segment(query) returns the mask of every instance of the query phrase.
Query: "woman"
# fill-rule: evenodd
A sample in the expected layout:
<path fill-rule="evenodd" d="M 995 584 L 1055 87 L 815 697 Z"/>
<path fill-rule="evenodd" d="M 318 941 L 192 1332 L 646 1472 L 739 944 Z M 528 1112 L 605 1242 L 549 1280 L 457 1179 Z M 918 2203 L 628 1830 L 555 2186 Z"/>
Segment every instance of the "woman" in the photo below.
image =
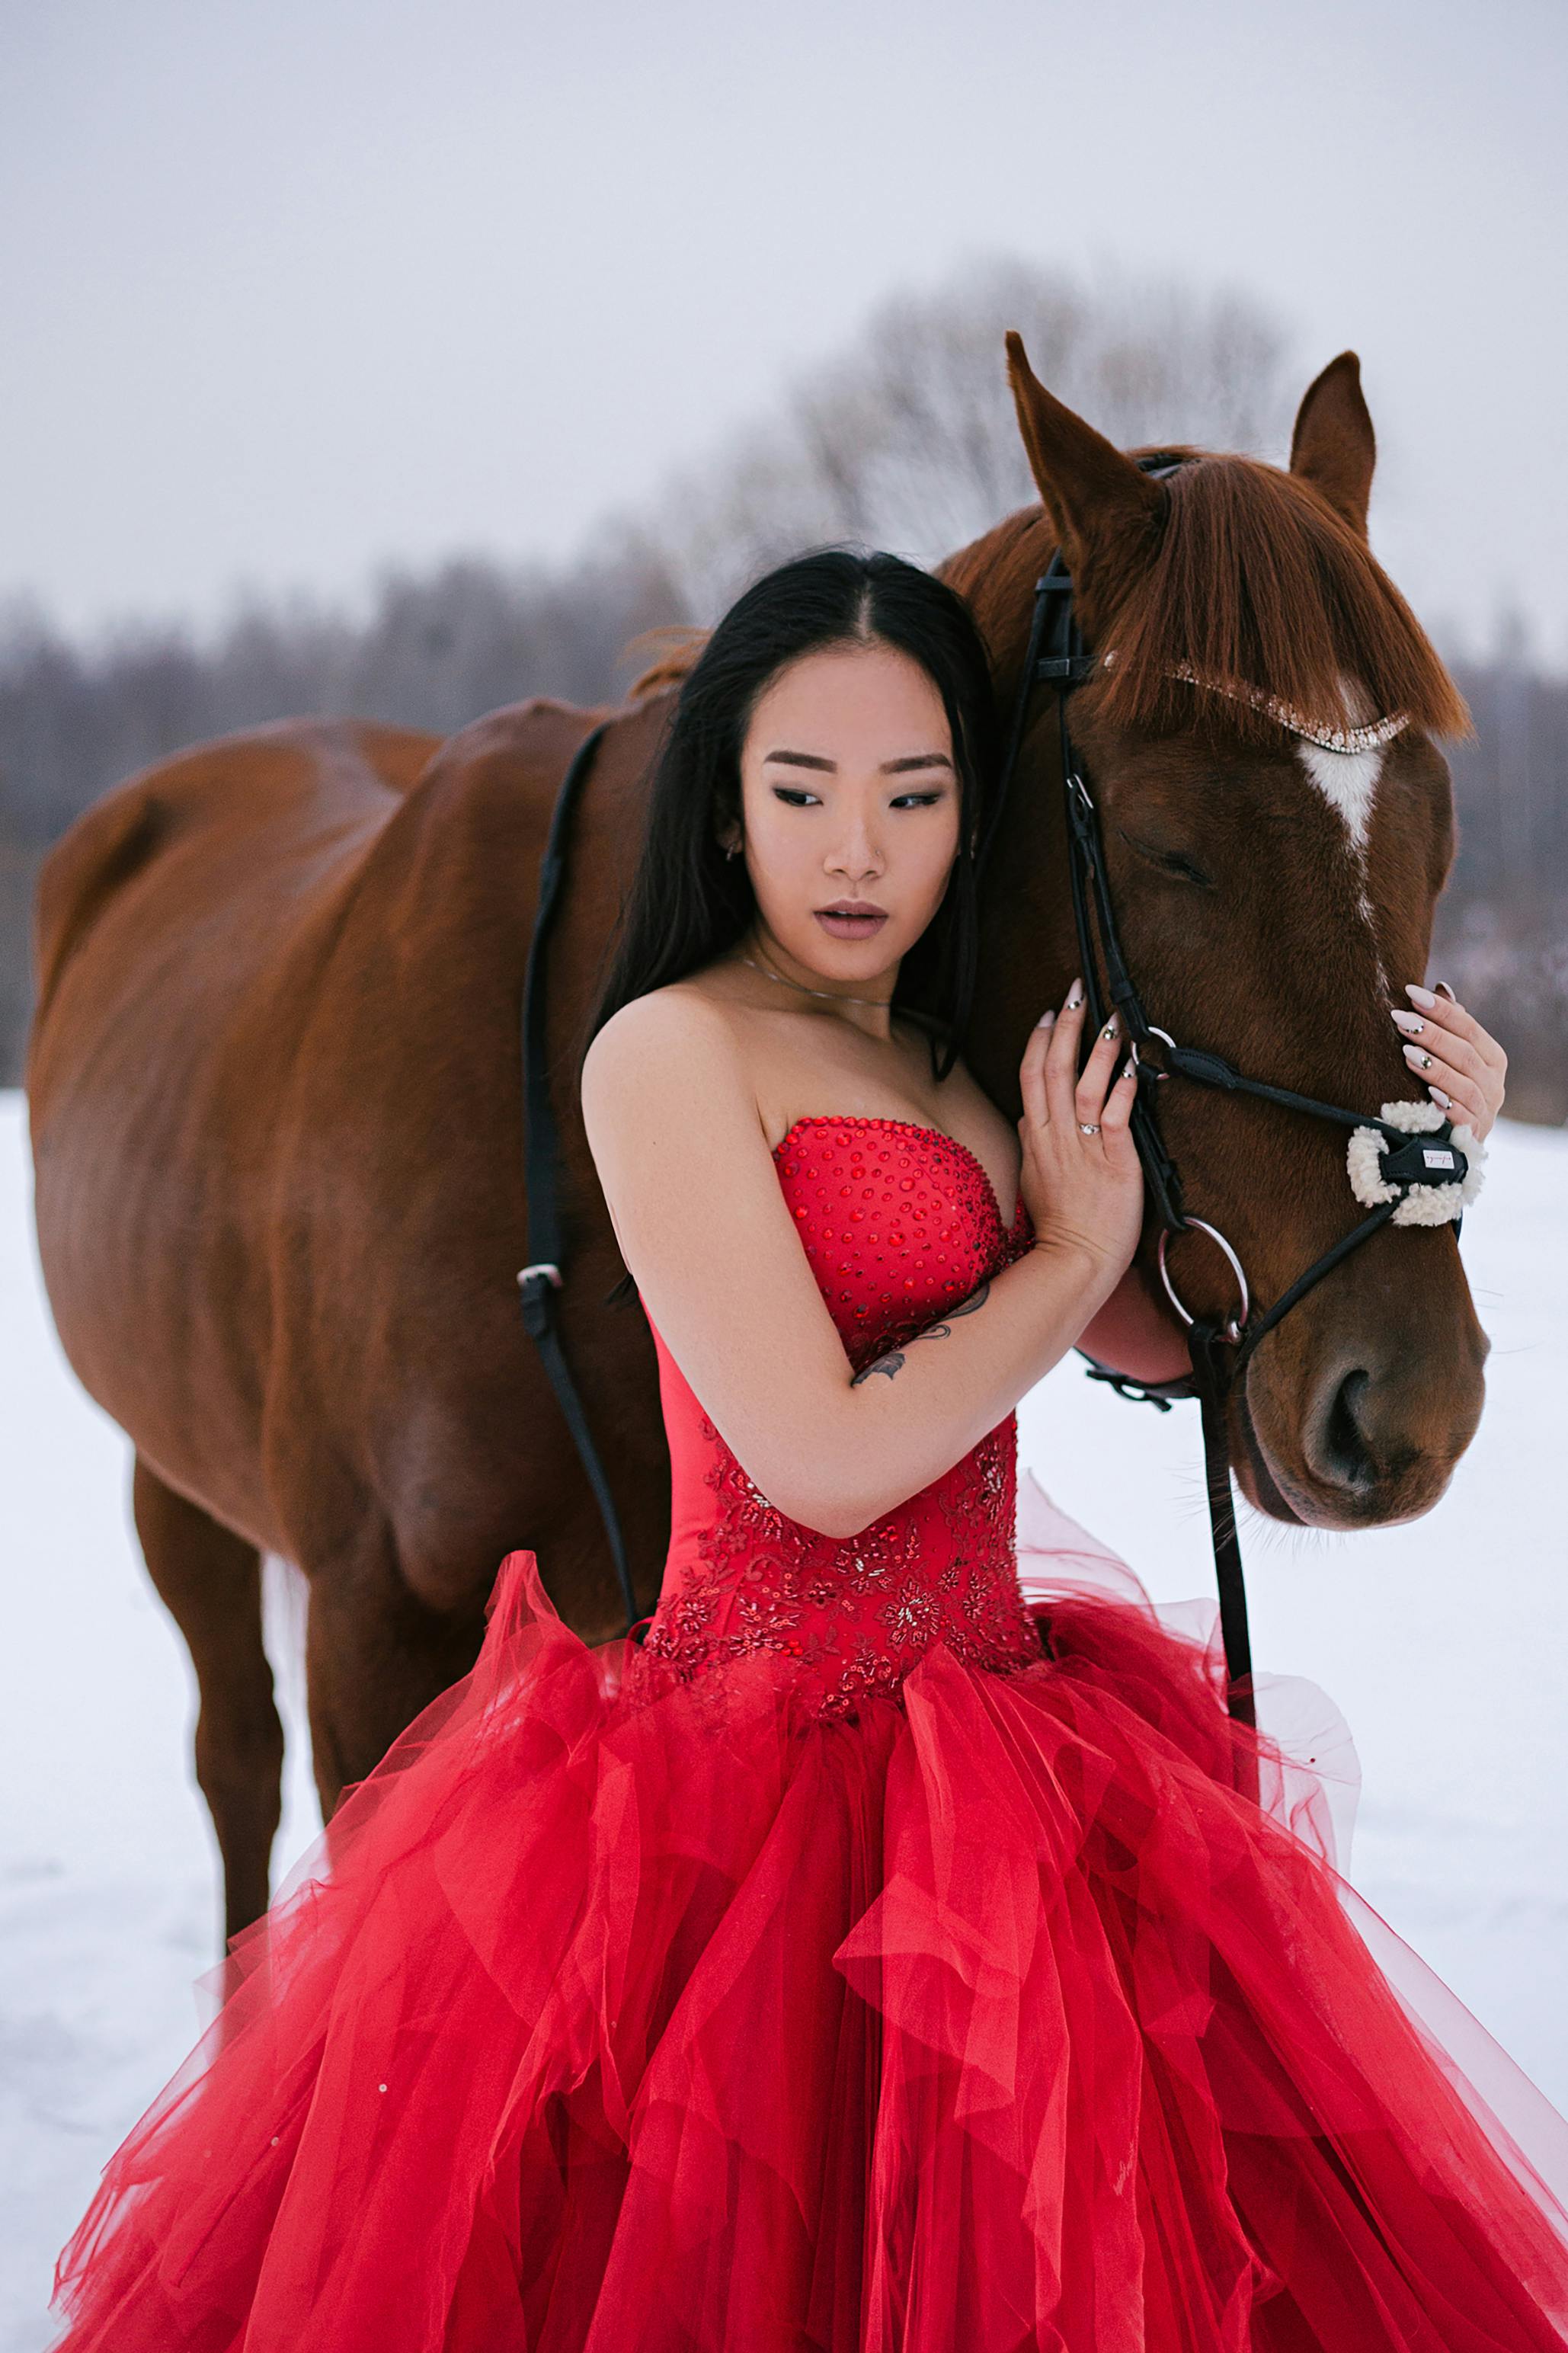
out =
<path fill-rule="evenodd" d="M 1568 2221 L 1447 2057 L 1420 2035 L 1349 1923 L 1306 1805 L 1290 1824 L 1238 1795 L 1238 1749 L 1250 1743 L 1278 1796 L 1286 1760 L 1226 1716 L 1212 1652 L 1086 1577 L 1073 1531 L 1034 1566 L 1052 1599 L 1025 1603 L 1014 1518 L 1014 1406 L 1119 1294 L 1142 1211 L 1114 1026 L 1082 1053 L 1080 987 L 1030 1037 L 1016 1137 L 956 1057 L 974 943 L 973 851 L 994 751 L 984 650 L 959 598 L 896 558 L 824 553 L 769 575 L 721 622 L 685 686 L 655 783 L 645 855 L 581 1077 L 589 1137 L 626 1261 L 655 1333 L 674 1477 L 671 1555 L 647 1641 L 590 1651 L 554 1617 L 527 1551 L 502 1563 L 481 1658 L 346 1799 L 325 1840 L 233 1951 L 244 1982 L 121 2151 L 59 2266 L 70 2349 L 479 2353 L 889 2348 L 1494 2353 L 1568 2344 Z M 1418 992 L 1419 1055 L 1479 1132 L 1501 1103 L 1501 1054 L 1456 1005 Z"/>

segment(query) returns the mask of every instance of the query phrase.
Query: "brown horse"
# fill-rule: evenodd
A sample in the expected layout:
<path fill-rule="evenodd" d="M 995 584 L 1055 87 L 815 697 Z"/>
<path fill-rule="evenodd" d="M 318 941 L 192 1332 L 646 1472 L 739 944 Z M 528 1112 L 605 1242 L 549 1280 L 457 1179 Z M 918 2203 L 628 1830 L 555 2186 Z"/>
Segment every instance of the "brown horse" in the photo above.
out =
<path fill-rule="evenodd" d="M 41 1257 L 61 1340 L 83 1383 L 133 1438 L 135 1520 L 153 1580 L 189 1642 L 201 1690 L 195 1760 L 223 1856 L 230 1934 L 265 1907 L 282 1741 L 259 1627 L 259 1550 L 297 1561 L 309 1580 L 307 1667 L 315 1778 L 326 1815 L 425 1702 L 470 1665 L 500 1555 L 531 1546 L 562 1615 L 590 1641 L 619 1630 L 618 1594 L 591 1497 L 519 1316 L 514 1275 L 525 1254 L 518 1008 L 542 845 L 556 786 L 597 714 L 536 700 L 489 716 L 446 742 L 363 724 L 292 722 L 196 749 L 110 792 L 66 835 L 44 870 L 37 914 L 38 1003 L 27 1065 Z M 1453 838 L 1447 775 L 1430 737 L 1462 722 L 1454 691 L 1363 541 L 1373 444 L 1352 358 L 1334 363 L 1303 400 L 1289 475 L 1237 457 L 1205 457 L 1159 485 L 1048 396 L 1013 348 L 1014 393 L 1044 504 L 1013 516 L 944 567 L 974 601 L 1009 709 L 1024 653 L 1033 583 L 1058 537 L 1069 551 L 1093 640 L 1118 659 L 1076 698 L 1075 728 L 1098 786 L 1124 937 L 1153 1018 L 1271 1080 L 1370 1110 L 1412 1090 L 1385 1008 L 1387 984 L 1420 975 Z M 1349 1527 L 1429 1508 L 1476 1426 L 1483 1349 L 1450 1230 L 1384 1230 L 1268 1337 L 1232 1409 L 1232 1454 L 1244 1490 L 1275 1516 Z M 635 1305 L 606 1303 L 621 1269 L 578 1117 L 572 1062 L 637 844 L 645 784 L 679 664 L 647 674 L 612 715 L 573 830 L 570 887 L 552 946 L 550 1049 L 572 1217 L 563 1331 L 610 1472 L 639 1596 L 651 1607 L 668 1538 L 667 1471 L 651 1340 Z M 1171 1087 L 1165 1122 L 1194 1211 L 1224 1228 L 1267 1300 L 1354 1220 L 1341 1140 L 1287 1112 Z M 1053 738 L 1045 712 L 1026 741 L 988 875 L 971 1067 L 1011 1115 L 1025 1034 L 1074 968 Z M 1378 762 L 1335 769 L 1243 699 L 1168 676 L 1184 661 L 1203 679 L 1266 690 L 1310 720 L 1343 720 L 1347 694 L 1414 721 Z M 1227 1311 L 1225 1267 L 1184 1238 L 1179 1280 L 1203 1313 Z"/>

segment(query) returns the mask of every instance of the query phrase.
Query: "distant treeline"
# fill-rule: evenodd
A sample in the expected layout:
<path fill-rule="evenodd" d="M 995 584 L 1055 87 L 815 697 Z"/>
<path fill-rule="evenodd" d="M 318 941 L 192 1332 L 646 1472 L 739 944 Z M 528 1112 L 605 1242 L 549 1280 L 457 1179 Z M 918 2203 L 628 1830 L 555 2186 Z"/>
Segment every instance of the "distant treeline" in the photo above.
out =
<path fill-rule="evenodd" d="M 1246 295 L 1103 274 L 1090 280 L 1006 257 L 963 267 L 934 290 L 893 293 L 837 353 L 814 360 L 770 412 L 650 493 L 645 509 L 603 526 L 589 555 L 564 566 L 510 571 L 489 562 L 453 563 L 426 576 L 389 576 L 363 621 L 303 603 L 253 608 L 207 640 L 178 629 L 132 632 L 88 649 L 26 613 L 0 620 L 0 1079 L 16 1082 L 28 1009 L 27 901 L 43 850 L 105 786 L 183 746 L 287 714 L 343 713 L 448 733 L 488 711 L 538 691 L 585 704 L 616 698 L 641 663 L 624 650 L 645 629 L 713 619 L 749 576 L 797 548 L 848 538 L 932 563 L 1035 497 L 1002 364 L 1004 328 L 1020 329 L 1037 373 L 1122 447 L 1190 445 L 1284 455 L 1300 394 L 1324 354 L 1302 364 L 1279 320 Z M 1501 1038 L 1511 1056 L 1510 1111 L 1558 1123 L 1568 1116 L 1568 689 L 1533 673 L 1521 650 L 1456 664 L 1478 731 L 1451 755 L 1461 816 L 1459 864 L 1441 908 L 1434 965 Z"/>
<path fill-rule="evenodd" d="M 647 628 L 679 617 L 681 593 L 641 541 L 631 537 L 574 565 L 510 571 L 488 563 L 451 562 L 426 577 L 388 576 L 362 624 L 305 604 L 247 610 L 207 642 L 179 628 L 126 631 L 88 650 L 31 614 L 0 615 L 0 1084 L 19 1084 L 32 999 L 29 902 L 47 848 L 110 786 L 188 745 L 285 716 L 348 715 L 449 733 L 483 713 L 537 691 L 584 705 L 617 698 L 637 666 L 624 659 L 626 644 Z"/>
<path fill-rule="evenodd" d="M 1510 1060 L 1508 1108 L 1510 1116 L 1556 1124 L 1568 1117 L 1568 681 L 1538 675 L 1511 656 L 1488 661 L 1455 660 L 1452 668 L 1472 710 L 1476 740 L 1447 748 L 1458 807 L 1458 850 L 1454 871 L 1438 908 L 1433 965 L 1503 1043 Z"/>
<path fill-rule="evenodd" d="M 111 783 L 193 743 L 289 714 L 346 713 L 449 733 L 492 708 L 538 691 L 588 704 L 616 698 L 637 663 L 625 649 L 640 632 L 686 618 L 675 576 L 645 542 L 560 571 L 511 574 L 484 563 L 452 564 L 427 579 L 391 578 L 363 625 L 300 608 L 246 614 L 209 645 L 174 629 L 86 650 L 34 619 L 0 628 L 0 1083 L 18 1084 L 30 1004 L 28 902 L 46 848 Z M 1504 1041 L 1511 1058 L 1510 1112 L 1549 1123 L 1568 1119 L 1568 684 L 1537 676 L 1513 658 L 1455 664 L 1476 723 L 1476 740 L 1450 748 L 1461 828 L 1457 870 L 1440 907 L 1435 966 Z"/>

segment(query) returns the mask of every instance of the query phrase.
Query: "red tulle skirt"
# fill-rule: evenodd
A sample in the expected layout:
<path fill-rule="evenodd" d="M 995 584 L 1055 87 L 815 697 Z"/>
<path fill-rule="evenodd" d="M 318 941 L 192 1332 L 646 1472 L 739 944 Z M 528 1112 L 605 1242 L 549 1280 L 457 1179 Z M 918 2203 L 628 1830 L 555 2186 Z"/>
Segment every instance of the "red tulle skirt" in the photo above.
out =
<path fill-rule="evenodd" d="M 58 2270 L 65 2348 L 129 2353 L 1494 2353 L 1568 2345 L 1568 2241 L 1562 2120 L 1336 1874 L 1321 1760 L 1262 1740 L 1263 1810 L 1237 1789 L 1238 1732 L 1219 1705 L 1217 1650 L 1101 1571 L 1074 1583 L 1054 1546 L 1058 1589 L 1037 1598 L 1042 1659 L 1012 1674 L 968 1668 L 939 1643 L 892 1699 L 868 1698 L 850 1721 L 814 1716 L 785 1661 L 762 1652 L 687 1683 L 657 1683 L 626 1645 L 590 1651 L 557 1620 L 526 1551 L 504 1562 L 479 1665 L 402 1735 L 208 1983 L 228 1994 L 203 2041 L 115 2156 Z"/>

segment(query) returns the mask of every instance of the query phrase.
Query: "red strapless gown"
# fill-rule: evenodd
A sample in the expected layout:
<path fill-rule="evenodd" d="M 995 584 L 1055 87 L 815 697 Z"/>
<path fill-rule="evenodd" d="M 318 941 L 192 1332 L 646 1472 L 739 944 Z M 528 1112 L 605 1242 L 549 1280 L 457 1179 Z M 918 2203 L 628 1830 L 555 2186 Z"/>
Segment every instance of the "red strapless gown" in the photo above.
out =
<path fill-rule="evenodd" d="M 1562 2122 L 1495 2047 L 1485 2095 L 1368 1948 L 1410 1957 L 1336 1875 L 1322 1769 L 1262 1738 L 1263 1808 L 1239 1793 L 1216 1641 L 1184 1630 L 1026 1483 L 1017 1523 L 1012 1416 L 943 1476 L 851 1541 L 832 1542 L 775 1513 L 729 1451 L 661 1345 L 675 1514 L 664 1594 L 646 1643 L 588 1650 L 555 1616 L 527 1550 L 501 1563 L 479 1664 L 403 1734 L 231 1955 L 241 1982 L 184 2067 L 115 2155 L 58 2267 L 65 2347 L 125 2353 L 1505 2353 L 1568 2345 L 1568 2218 L 1544 2176 Z M 800 1121 L 775 1159 L 821 1290 L 856 1364 L 925 1325 L 1027 1246 L 1023 1204 L 1009 1229 L 973 1156 L 937 1131 L 882 1118 Z"/>

